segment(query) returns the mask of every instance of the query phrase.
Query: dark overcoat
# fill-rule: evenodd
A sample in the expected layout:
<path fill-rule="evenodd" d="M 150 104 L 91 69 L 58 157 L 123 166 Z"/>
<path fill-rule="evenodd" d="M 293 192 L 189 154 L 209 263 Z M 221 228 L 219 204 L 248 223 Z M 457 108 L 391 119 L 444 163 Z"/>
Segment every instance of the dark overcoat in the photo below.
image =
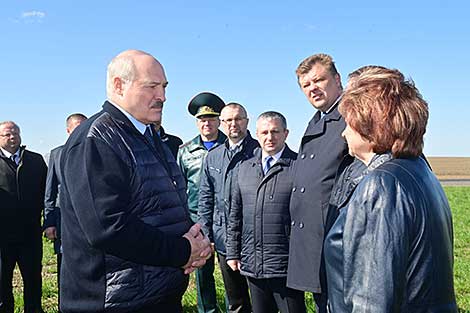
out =
<path fill-rule="evenodd" d="M 320 120 L 320 112 L 316 113 L 310 122 L 302 138 L 297 160 L 294 166 L 294 180 L 290 205 L 291 220 L 291 234 L 287 286 L 295 289 L 321 293 L 320 275 L 321 255 L 330 196 L 337 170 L 343 158 L 348 152 L 347 145 L 341 134 L 345 127 L 345 123 L 336 106 Z"/>
<path fill-rule="evenodd" d="M 27 150 L 23 145 L 20 149 L 20 160 L 17 166 L 0 151 L 0 245 L 3 243 L 14 243 L 28 241 L 41 235 L 41 216 L 44 206 L 44 194 L 47 169 L 46 165 L 41 155 Z"/>

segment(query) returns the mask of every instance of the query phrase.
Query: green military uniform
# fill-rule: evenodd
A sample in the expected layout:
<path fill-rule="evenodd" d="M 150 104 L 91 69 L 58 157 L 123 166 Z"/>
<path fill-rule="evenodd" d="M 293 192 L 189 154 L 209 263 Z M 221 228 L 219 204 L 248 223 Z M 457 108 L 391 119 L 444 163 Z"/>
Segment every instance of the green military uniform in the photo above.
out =
<path fill-rule="evenodd" d="M 194 222 L 197 222 L 198 216 L 198 194 L 200 177 L 203 160 L 208 152 L 203 143 L 200 134 L 181 146 L 178 152 L 177 161 L 183 173 L 183 176 L 186 177 L 187 183 L 188 205 L 191 218 Z M 217 140 L 211 150 L 225 142 L 226 137 L 219 129 Z"/>
<path fill-rule="evenodd" d="M 182 145 L 178 151 L 177 162 L 182 171 L 187 183 L 188 206 L 191 219 L 196 223 L 198 219 L 198 207 L 199 185 L 203 162 L 208 152 L 202 140 L 201 135 L 198 135 L 190 141 Z M 214 257 L 211 257 L 202 268 L 195 270 L 196 277 L 198 313 L 218 313 L 215 285 L 215 281 L 213 276 L 214 268 Z M 221 111 L 225 104 L 221 98 L 214 94 L 209 92 L 202 92 L 192 98 L 188 105 L 188 109 L 189 113 L 199 119 L 219 116 Z M 219 129 L 217 138 L 214 144 L 209 150 L 211 150 L 225 142 L 226 137 Z"/>

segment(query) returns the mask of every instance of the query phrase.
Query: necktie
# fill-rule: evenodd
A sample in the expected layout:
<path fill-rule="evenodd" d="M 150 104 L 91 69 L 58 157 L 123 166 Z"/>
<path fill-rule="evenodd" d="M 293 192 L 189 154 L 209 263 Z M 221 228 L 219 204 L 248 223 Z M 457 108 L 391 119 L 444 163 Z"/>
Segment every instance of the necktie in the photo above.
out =
<path fill-rule="evenodd" d="M 272 161 L 274 160 L 272 156 L 269 156 L 265 158 L 264 174 L 266 174 L 268 172 L 272 165 Z"/>
<path fill-rule="evenodd" d="M 14 154 L 13 153 L 10 157 L 11 160 L 14 166 L 17 167 L 18 165 L 16 161 L 16 157 L 18 157 Z"/>
<path fill-rule="evenodd" d="M 153 132 L 150 125 L 147 125 L 146 129 L 144 133 L 144 135 L 147 139 L 152 145 L 154 148 L 155 146 L 155 141 L 153 137 Z"/>

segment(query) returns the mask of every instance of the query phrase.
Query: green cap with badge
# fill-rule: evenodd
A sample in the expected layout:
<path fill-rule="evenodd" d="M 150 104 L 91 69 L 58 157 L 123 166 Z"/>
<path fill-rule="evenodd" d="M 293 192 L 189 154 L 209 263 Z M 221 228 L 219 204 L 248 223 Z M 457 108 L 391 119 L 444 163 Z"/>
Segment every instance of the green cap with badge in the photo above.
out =
<path fill-rule="evenodd" d="M 194 117 L 199 118 L 205 116 L 219 116 L 222 109 L 225 105 L 224 101 L 218 96 L 212 93 L 208 92 L 202 92 L 192 98 L 188 106 L 188 110 Z"/>

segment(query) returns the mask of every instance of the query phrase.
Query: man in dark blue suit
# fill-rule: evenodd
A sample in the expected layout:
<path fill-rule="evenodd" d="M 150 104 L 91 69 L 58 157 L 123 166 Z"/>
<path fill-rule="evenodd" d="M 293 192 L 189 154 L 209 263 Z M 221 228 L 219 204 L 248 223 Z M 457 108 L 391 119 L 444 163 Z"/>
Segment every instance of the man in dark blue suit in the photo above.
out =
<path fill-rule="evenodd" d="M 348 152 L 347 146 L 341 134 L 345 127 L 345 123 L 338 110 L 338 105 L 342 92 L 341 78 L 330 55 L 323 54 L 317 54 L 304 59 L 296 70 L 299 86 L 311 104 L 317 111 L 311 120 L 302 138 L 296 163 L 290 206 L 291 216 L 291 236 L 287 284 L 290 288 L 312 292 L 317 306 L 317 312 L 326 312 L 326 290 L 321 268 L 324 233 L 330 196 L 337 170 L 343 158 Z"/>
<path fill-rule="evenodd" d="M 57 276 L 58 286 L 60 286 L 60 270 L 62 258 L 60 223 L 59 192 L 61 180 L 60 175 L 60 158 L 63 148 L 63 144 L 51 150 L 49 157 L 44 204 L 44 218 L 43 227 L 45 236 L 50 240 L 54 242 L 54 251 L 57 256 Z M 69 136 L 81 122 L 87 119 L 87 117 L 80 113 L 75 113 L 68 116 L 66 120 L 66 131 Z"/>

